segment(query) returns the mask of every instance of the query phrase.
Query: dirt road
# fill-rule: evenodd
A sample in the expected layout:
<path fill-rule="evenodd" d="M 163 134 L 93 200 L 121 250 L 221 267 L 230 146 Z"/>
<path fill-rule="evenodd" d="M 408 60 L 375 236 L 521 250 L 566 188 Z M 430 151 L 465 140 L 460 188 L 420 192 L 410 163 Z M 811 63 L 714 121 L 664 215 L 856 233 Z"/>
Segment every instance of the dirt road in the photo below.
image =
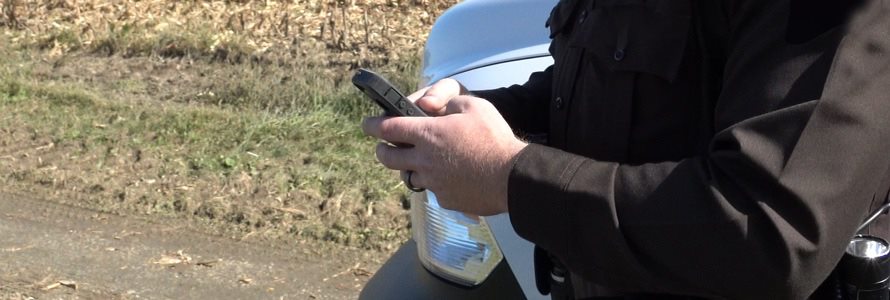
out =
<path fill-rule="evenodd" d="M 183 220 L 145 219 L 132 216 L 117 216 L 16 195 L 0 194 L 0 298 L 23 299 L 35 298 L 70 299 L 303 299 L 353 299 L 380 262 L 373 254 L 322 245 L 297 244 L 285 245 L 280 242 L 246 242 L 201 233 Z"/>

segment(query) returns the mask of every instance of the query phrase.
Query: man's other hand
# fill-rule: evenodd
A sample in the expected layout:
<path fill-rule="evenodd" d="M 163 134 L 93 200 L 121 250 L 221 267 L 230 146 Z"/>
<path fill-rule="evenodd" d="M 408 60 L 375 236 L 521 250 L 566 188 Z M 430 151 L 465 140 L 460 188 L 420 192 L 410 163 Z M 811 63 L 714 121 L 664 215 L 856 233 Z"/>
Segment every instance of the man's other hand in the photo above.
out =
<path fill-rule="evenodd" d="M 378 160 L 389 169 L 413 171 L 410 183 L 416 187 L 428 189 L 435 192 L 442 207 L 482 216 L 507 212 L 507 182 L 514 158 L 527 145 L 516 137 L 504 119 L 488 101 L 476 97 L 454 95 L 440 110 L 439 117 L 373 117 L 365 119 L 362 126 L 365 133 L 389 142 L 378 144 L 376 151 Z M 406 144 L 414 147 L 396 147 L 391 144 Z"/>

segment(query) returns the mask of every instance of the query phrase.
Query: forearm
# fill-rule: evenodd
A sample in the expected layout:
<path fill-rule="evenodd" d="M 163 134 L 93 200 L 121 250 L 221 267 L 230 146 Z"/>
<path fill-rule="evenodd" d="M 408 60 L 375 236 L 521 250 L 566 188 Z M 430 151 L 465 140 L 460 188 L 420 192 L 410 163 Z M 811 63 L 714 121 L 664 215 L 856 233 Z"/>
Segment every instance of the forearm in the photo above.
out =
<path fill-rule="evenodd" d="M 883 174 L 885 167 L 873 163 L 890 150 L 885 142 L 869 139 L 858 139 L 875 146 L 862 155 L 819 165 L 813 165 L 826 152 L 806 149 L 786 152 L 776 146 L 753 152 L 722 149 L 707 157 L 691 158 L 683 161 L 631 166 L 596 161 L 533 144 L 520 154 L 509 180 L 508 196 L 511 218 L 519 234 L 563 259 L 572 271 L 610 286 L 632 292 L 654 292 L 751 299 L 794 299 L 806 297 L 830 272 L 867 207 L 877 182 L 875 174 Z M 797 108 L 802 115 L 816 105 Z M 835 176 L 840 173 L 846 180 L 840 184 Z M 784 157 L 771 157 L 782 152 L 789 153 Z M 843 149 L 846 143 L 831 145 Z M 842 164 L 863 167 L 851 168 Z"/>
<path fill-rule="evenodd" d="M 890 152 L 890 104 L 884 90 L 890 82 L 890 75 L 884 67 L 889 63 L 875 59 L 865 68 L 862 61 L 842 56 L 829 80 L 824 99 L 805 102 L 740 122 L 717 134 L 707 155 L 678 161 L 633 166 L 597 161 L 542 146 L 530 145 L 519 156 L 510 175 L 508 191 L 510 215 L 517 233 L 555 254 L 581 275 L 627 291 L 675 293 L 717 297 L 763 299 L 797 299 L 807 297 L 834 267 L 848 241 L 870 206 L 887 194 L 881 189 L 890 178 L 885 154 Z M 857 83 L 857 89 L 849 89 L 850 80 Z M 855 54 L 867 45 L 847 51 Z M 870 74 L 867 82 L 861 74 Z"/>

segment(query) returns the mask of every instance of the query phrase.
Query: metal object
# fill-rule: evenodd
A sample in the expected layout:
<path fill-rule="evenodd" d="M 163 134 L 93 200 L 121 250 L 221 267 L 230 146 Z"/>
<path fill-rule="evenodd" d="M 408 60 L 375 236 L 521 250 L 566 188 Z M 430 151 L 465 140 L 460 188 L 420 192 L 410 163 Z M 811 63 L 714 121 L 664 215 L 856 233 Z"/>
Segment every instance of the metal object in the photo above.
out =
<path fill-rule="evenodd" d="M 845 299 L 860 300 L 890 300 L 890 245 L 887 241 L 877 237 L 865 235 L 857 235 L 850 242 L 840 263 L 840 273 Z"/>
<path fill-rule="evenodd" d="M 839 267 L 843 291 L 845 299 L 862 300 L 890 300 L 890 243 L 882 238 L 868 235 L 856 235 L 849 243 L 841 260 Z M 857 232 L 861 232 L 878 218 L 882 214 L 890 210 L 890 200 L 870 216 L 857 228 Z"/>
<path fill-rule="evenodd" d="M 861 258 L 872 259 L 876 259 L 887 255 L 890 250 L 886 241 L 877 237 L 867 236 L 857 236 L 850 241 L 850 243 L 846 249 L 846 254 Z"/>
<path fill-rule="evenodd" d="M 890 199 L 888 199 L 888 201 L 874 213 L 862 224 L 858 227 L 856 232 L 860 232 L 876 220 L 877 220 L 879 216 L 883 213 L 885 213 L 890 210 Z"/>
<path fill-rule="evenodd" d="M 411 181 L 412 176 L 415 172 L 411 170 L 407 170 L 404 174 L 405 174 L 405 178 L 403 178 L 403 181 L 408 189 L 415 192 L 421 192 L 425 191 L 425 188 L 419 188 L 414 186 Z"/>

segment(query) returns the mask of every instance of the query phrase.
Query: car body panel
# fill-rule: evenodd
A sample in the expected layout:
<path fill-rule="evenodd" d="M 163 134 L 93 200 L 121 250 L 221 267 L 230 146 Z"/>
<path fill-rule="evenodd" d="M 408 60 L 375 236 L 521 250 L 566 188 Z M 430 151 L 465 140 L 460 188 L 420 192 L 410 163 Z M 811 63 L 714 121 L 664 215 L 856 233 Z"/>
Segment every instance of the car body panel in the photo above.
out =
<path fill-rule="evenodd" d="M 414 240 L 409 240 L 379 269 L 362 290 L 359 299 L 367 299 L 371 300 L 382 299 L 394 300 L 403 299 L 464 299 L 468 300 L 479 299 L 524 299 L 520 289 L 512 275 L 508 264 L 502 261 L 500 265 L 494 269 L 485 282 L 478 286 L 471 288 L 456 285 L 436 276 L 425 269 L 418 258 L 417 246 Z"/>
<path fill-rule="evenodd" d="M 550 11 L 557 1 L 553 0 L 470 0 L 459 3 L 440 16 L 430 32 L 424 51 L 422 78 L 422 85 L 429 83 L 477 68 L 509 61 L 549 55 L 549 30 L 544 26 Z"/>
<path fill-rule="evenodd" d="M 440 17 L 431 31 L 426 45 L 421 80 L 421 86 L 449 77 L 457 80 L 471 90 L 490 89 L 524 83 L 532 72 L 543 70 L 553 62 L 548 50 L 550 42 L 548 29 L 544 26 L 550 11 L 557 1 L 553 0 L 524 0 L 520 1 L 494 0 L 477 0 L 464 2 L 452 8 Z M 536 288 L 533 255 L 534 245 L 516 234 L 507 213 L 485 218 L 501 250 L 524 294 L 530 299 L 547 299 Z"/>
<path fill-rule="evenodd" d="M 553 63 L 549 53 L 549 31 L 544 24 L 557 0 L 469 0 L 460 3 L 447 11 L 439 18 L 431 31 L 425 46 L 420 88 L 444 78 L 454 78 L 471 90 L 490 89 L 524 83 L 532 72 L 544 70 Z M 461 287 L 424 270 L 417 255 L 417 246 L 413 240 L 404 245 L 374 276 L 362 292 L 361 299 L 474 299 L 478 298 L 516 299 L 517 295 L 531 299 L 550 299 L 538 292 L 535 282 L 533 253 L 534 245 L 518 236 L 513 229 L 508 213 L 485 218 L 505 258 L 480 286 L 470 289 Z M 387 291 L 393 288 L 403 292 Z"/>
<path fill-rule="evenodd" d="M 510 266 L 525 295 L 529 299 L 549 299 L 549 297 L 542 294 L 538 291 L 535 280 L 534 263 L 533 256 L 534 244 L 518 236 L 510 221 L 509 215 L 505 213 L 485 218 L 504 257 Z M 551 56 L 543 56 L 529 59 L 515 60 L 470 70 L 450 77 L 466 85 L 467 89 L 474 90 L 488 89 L 524 83 L 532 70 L 543 70 L 553 63 Z"/>
<path fill-rule="evenodd" d="M 522 238 L 514 231 L 508 214 L 501 214 L 485 218 L 489 225 L 492 232 L 505 259 L 513 271 L 514 278 L 515 278 L 527 299 L 550 299 L 549 295 L 544 295 L 537 289 L 534 265 L 534 244 Z"/>
<path fill-rule="evenodd" d="M 539 56 L 541 55 L 518 60 L 512 60 L 469 70 L 465 72 L 449 76 L 463 84 L 470 90 L 483 90 L 509 86 L 515 84 L 520 84 L 525 83 L 533 70 L 539 71 L 545 69 L 553 63 L 552 58 L 548 55 Z"/>

